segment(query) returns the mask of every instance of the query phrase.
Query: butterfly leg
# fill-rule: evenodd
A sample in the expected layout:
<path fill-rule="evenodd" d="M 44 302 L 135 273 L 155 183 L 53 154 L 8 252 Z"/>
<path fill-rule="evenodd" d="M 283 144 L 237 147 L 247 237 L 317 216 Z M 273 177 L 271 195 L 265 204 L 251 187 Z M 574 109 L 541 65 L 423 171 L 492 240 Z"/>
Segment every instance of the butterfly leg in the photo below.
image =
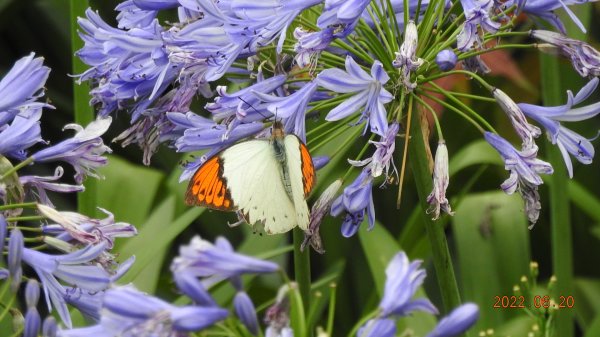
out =
<path fill-rule="evenodd" d="M 233 223 L 227 223 L 229 227 L 236 227 L 243 224 L 247 224 L 249 223 L 246 216 L 242 213 L 244 212 L 238 210 L 237 212 L 236 210 L 236 214 L 238 218 L 238 221 Z"/>

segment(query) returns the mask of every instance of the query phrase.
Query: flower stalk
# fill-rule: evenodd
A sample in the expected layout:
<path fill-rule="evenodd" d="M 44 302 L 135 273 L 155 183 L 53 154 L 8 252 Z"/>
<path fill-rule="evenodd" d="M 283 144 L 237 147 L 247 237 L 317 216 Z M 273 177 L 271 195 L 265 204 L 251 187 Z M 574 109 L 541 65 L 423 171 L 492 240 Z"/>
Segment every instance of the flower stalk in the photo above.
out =
<path fill-rule="evenodd" d="M 304 232 L 298 228 L 293 229 L 294 263 L 294 274 L 295 280 L 298 286 L 306 316 L 309 307 L 310 297 L 311 278 L 310 269 L 310 249 L 308 249 L 303 252 L 301 247 L 304 240 Z"/>
<path fill-rule="evenodd" d="M 441 224 L 434 221 L 426 215 L 423 219 L 426 229 L 428 238 L 430 242 L 435 270 L 445 310 L 450 311 L 451 309 L 460 305 L 460 298 L 448 245 L 444 232 L 444 228 Z M 420 119 L 420 115 L 416 109 L 412 114 L 411 123 L 411 140 L 408 146 L 411 166 L 414 176 L 421 207 L 423 212 L 427 212 L 429 205 L 426 200 L 428 195 L 432 189 L 431 173 L 429 170 L 429 165 L 425 149 L 425 140 L 422 133 Z"/>

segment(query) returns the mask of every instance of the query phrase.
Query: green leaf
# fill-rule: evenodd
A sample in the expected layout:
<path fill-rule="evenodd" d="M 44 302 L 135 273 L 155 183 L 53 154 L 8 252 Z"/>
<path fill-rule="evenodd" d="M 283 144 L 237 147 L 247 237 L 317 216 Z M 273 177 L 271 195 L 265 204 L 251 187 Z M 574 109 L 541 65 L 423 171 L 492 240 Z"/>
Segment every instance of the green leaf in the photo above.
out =
<path fill-rule="evenodd" d="M 449 174 L 452 176 L 464 168 L 474 165 L 488 164 L 505 165 L 497 152 L 484 140 L 478 140 L 469 144 L 456 154 L 452 155 L 449 164 Z"/>
<path fill-rule="evenodd" d="M 159 171 L 130 163 L 116 156 L 109 156 L 109 164 L 100 170 L 100 174 L 105 176 L 105 180 L 98 182 L 98 206 L 110 210 L 118 221 L 128 222 L 134 225 L 138 226 L 145 221 L 150 211 L 160 184 L 164 176 Z"/>
<path fill-rule="evenodd" d="M 155 284 L 155 280 L 146 280 L 142 279 L 142 272 L 149 266 L 156 263 L 157 259 L 161 259 L 165 251 L 174 239 L 191 223 L 204 212 L 205 208 L 192 208 L 172 221 L 168 219 L 174 219 L 175 199 L 172 195 L 162 203 L 151 215 L 148 220 L 139 232 L 138 236 L 128 240 L 119 251 L 120 255 L 126 258 L 132 255 L 136 255 L 136 262 L 121 280 L 122 283 L 133 282 L 145 287 L 153 287 Z"/>
<path fill-rule="evenodd" d="M 529 234 L 521 200 L 518 196 L 509 196 L 500 191 L 467 195 L 456 210 L 456 214 L 452 219 L 452 227 L 455 236 L 462 288 L 465 301 L 471 301 L 480 304 L 480 317 L 475 330 L 498 326 L 518 312 L 505 310 L 500 311 L 493 308 L 494 296 L 511 295 L 513 286 L 518 283 L 521 276 L 527 274 L 530 259 Z"/>
<path fill-rule="evenodd" d="M 575 298 L 575 303 L 574 307 L 578 320 L 584 331 L 593 325 L 593 321 L 600 315 L 600 304 L 598 300 L 600 297 L 600 280 L 596 279 L 577 278 L 574 283 L 574 294 L 571 295 Z M 564 296 L 568 296 L 572 294 L 560 294 Z M 568 308 L 563 310 L 569 310 Z"/>
<path fill-rule="evenodd" d="M 568 183 L 569 196 L 575 205 L 593 219 L 598 222 L 600 222 L 600 200 L 588 190 L 580 184 L 574 180 L 570 180 Z"/>

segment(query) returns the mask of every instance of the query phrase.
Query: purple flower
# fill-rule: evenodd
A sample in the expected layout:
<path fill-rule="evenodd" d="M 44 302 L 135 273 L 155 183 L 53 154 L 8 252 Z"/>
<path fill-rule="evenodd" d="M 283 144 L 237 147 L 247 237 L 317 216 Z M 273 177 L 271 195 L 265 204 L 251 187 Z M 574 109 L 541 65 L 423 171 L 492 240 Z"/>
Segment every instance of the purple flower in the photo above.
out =
<path fill-rule="evenodd" d="M 464 69 L 474 73 L 479 73 L 486 74 L 490 72 L 492 70 L 484 63 L 479 54 L 475 56 L 469 57 L 462 60 L 462 64 Z"/>
<path fill-rule="evenodd" d="M 553 174 L 553 167 L 548 163 L 536 158 L 537 156 L 537 146 L 532 147 L 521 151 L 516 150 L 508 141 L 497 135 L 489 132 L 485 132 L 484 136 L 487 142 L 498 151 L 505 163 L 505 169 L 510 171 L 510 176 L 501 186 L 505 193 L 512 194 L 518 190 L 525 202 L 525 210 L 532 227 L 537 221 L 541 207 L 539 200 L 539 194 L 537 189 L 543 182 L 539 174 Z"/>
<path fill-rule="evenodd" d="M 440 51 L 436 56 L 435 62 L 442 71 L 447 71 L 451 70 L 455 67 L 458 60 L 458 59 L 455 53 L 450 49 L 447 49 Z"/>
<path fill-rule="evenodd" d="M 42 142 L 40 124 L 39 120 L 42 114 L 41 108 L 34 108 L 26 110 L 14 116 L 10 125 L 0 126 L 0 155 L 11 157 L 20 160 L 24 160 L 27 156 L 26 149 L 27 149 L 37 143 Z"/>
<path fill-rule="evenodd" d="M 424 311 L 433 314 L 437 314 L 438 312 L 434 305 L 428 299 L 422 298 L 412 300 L 412 298 L 425 279 L 426 275 L 425 270 L 419 268 L 422 262 L 418 260 L 410 262 L 404 252 L 399 252 L 391 260 L 386 269 L 386 281 L 384 291 L 384 295 L 379 305 L 382 317 L 386 317 L 393 315 L 405 316 L 415 311 Z"/>
<path fill-rule="evenodd" d="M 100 177 L 96 174 L 95 169 L 106 164 L 108 160 L 102 156 L 105 152 L 111 151 L 103 142 L 101 137 L 108 129 L 111 123 L 112 119 L 109 117 L 105 118 L 100 118 L 93 121 L 84 128 L 76 124 L 69 124 L 63 128 L 76 130 L 76 134 L 72 137 L 57 144 L 43 149 L 32 155 L 34 162 L 42 163 L 58 161 L 63 161 L 67 162 L 73 166 L 76 172 L 75 179 L 77 183 L 81 183 L 86 175 L 96 177 Z"/>
<path fill-rule="evenodd" d="M 479 26 L 484 30 L 490 33 L 495 33 L 500 28 L 501 24 L 498 22 L 491 21 L 490 13 L 494 5 L 494 0 L 460 0 L 465 14 L 465 22 L 463 27 L 457 38 L 457 48 L 461 51 L 466 51 L 473 48 L 476 43 L 478 46 L 483 47 L 482 46 L 477 27 Z"/>
<path fill-rule="evenodd" d="M 50 68 L 43 66 L 43 57 L 34 58 L 35 54 L 32 53 L 27 56 L 19 59 L 0 81 L 0 131 L 4 129 L 6 124 L 11 121 L 14 117 L 21 112 L 24 116 L 31 116 L 30 110 L 38 110 L 44 107 L 52 107 L 44 103 L 35 102 L 44 95 L 43 87 L 49 75 Z M 0 139 L 4 139 L 3 135 Z"/>
<path fill-rule="evenodd" d="M 532 30 L 530 34 L 532 37 L 543 41 L 558 50 L 561 54 L 570 59 L 572 65 L 579 74 L 583 77 L 593 77 L 600 76 L 600 52 L 585 42 L 570 38 L 561 34 L 550 31 L 542 30 Z M 538 47 L 543 51 L 546 49 L 544 45 Z"/>
<path fill-rule="evenodd" d="M 566 30 L 560 18 L 554 12 L 558 9 L 562 8 L 579 28 L 585 33 L 586 31 L 585 27 L 568 6 L 576 4 L 582 4 L 592 2 L 589 0 L 533 0 L 522 1 L 517 1 L 522 3 L 522 10 L 528 14 L 536 16 L 547 21 L 553 25 L 564 34 L 566 34 Z M 510 0 L 506 5 L 510 5 Z"/>
<path fill-rule="evenodd" d="M 284 127 L 286 133 L 292 133 L 296 135 L 304 142 L 306 142 L 305 117 L 305 113 L 308 105 L 313 98 L 317 88 L 317 83 L 313 81 L 305 84 L 301 89 L 286 97 L 281 97 L 256 93 L 261 100 L 267 103 L 267 109 L 277 117 L 283 119 Z"/>
<path fill-rule="evenodd" d="M 397 170 L 393 162 L 393 155 L 395 148 L 395 140 L 399 130 L 399 124 L 395 122 L 388 127 L 385 135 L 381 137 L 380 142 L 372 141 L 368 141 L 374 145 L 375 145 L 376 149 L 372 157 L 371 157 L 361 161 L 348 160 L 354 166 L 368 166 L 373 177 L 379 177 L 385 170 L 386 178 L 389 178 L 389 169 L 392 167 L 397 176 Z"/>
<path fill-rule="evenodd" d="M 313 249 L 319 253 L 323 254 L 325 251 L 323 247 L 319 232 L 320 225 L 325 215 L 329 213 L 332 205 L 335 199 L 334 199 L 337 192 L 343 183 L 341 179 L 337 179 L 329 186 L 326 189 L 319 197 L 312 207 L 310 213 L 308 230 L 304 233 L 304 240 L 301 246 L 302 251 L 308 243 Z"/>
<path fill-rule="evenodd" d="M 178 336 L 183 333 L 202 330 L 226 318 L 228 314 L 226 310 L 215 307 L 207 307 L 193 306 L 177 307 L 160 299 L 144 294 L 131 287 L 117 287 L 106 291 L 99 325 L 83 328 L 58 331 L 58 336 L 65 337 L 89 336 L 90 334 L 96 336 L 116 336 L 131 337 L 145 335 L 150 331 L 157 335 L 164 336 Z"/>
<path fill-rule="evenodd" d="M 5 242 L 7 231 L 7 227 L 8 225 L 4 216 L 1 212 L 0 215 L 0 252 L 4 253 Z M 0 261 L 3 261 L 2 257 L 1 259 L 0 257 Z"/>
<path fill-rule="evenodd" d="M 252 301 L 246 292 L 242 291 L 238 291 L 234 298 L 234 308 L 237 316 L 244 325 L 252 334 L 256 336 L 258 334 L 259 328 L 257 316 L 255 307 Z"/>
<path fill-rule="evenodd" d="M 44 321 L 42 327 L 42 336 L 47 337 L 56 337 L 58 328 L 56 322 L 56 321 L 52 316 L 48 316 Z"/>
<path fill-rule="evenodd" d="M 289 306 L 288 292 L 290 287 L 286 284 L 279 288 L 276 298 L 276 302 L 266 310 L 264 321 L 268 326 L 265 332 L 265 337 L 293 337 L 293 331 L 290 327 Z"/>
<path fill-rule="evenodd" d="M 396 332 L 396 322 L 392 319 L 380 319 L 376 318 L 368 321 L 357 331 L 356 337 L 391 337 L 395 336 Z"/>
<path fill-rule="evenodd" d="M 410 81 L 410 74 L 415 71 L 423 64 L 424 60 L 416 57 L 416 53 L 418 44 L 418 39 L 417 28 L 414 21 L 410 20 L 406 25 L 406 29 L 404 33 L 404 40 L 400 48 L 400 52 L 395 53 L 396 57 L 392 65 L 397 68 L 401 68 L 402 74 L 402 78 L 404 85 L 409 91 L 416 87 L 416 83 Z"/>
<path fill-rule="evenodd" d="M 327 49 L 333 40 L 337 37 L 336 34 L 337 29 L 333 27 L 329 27 L 319 31 L 313 32 L 306 30 L 301 27 L 297 27 L 294 31 L 294 36 L 297 40 L 297 42 L 294 46 L 294 50 L 296 54 L 294 58 L 299 67 L 305 67 L 311 65 L 315 65 L 319 55 L 323 50 Z"/>
<path fill-rule="evenodd" d="M 370 125 L 371 132 L 384 136 L 387 130 L 387 115 L 384 104 L 391 102 L 394 96 L 382 86 L 390 79 L 388 75 L 383 68 L 381 62 L 375 61 L 371 68 L 371 75 L 364 71 L 354 60 L 351 56 L 347 56 L 345 64 L 346 72 L 336 68 L 323 70 L 317 77 L 316 81 L 321 86 L 334 92 L 341 93 L 353 93 L 355 94 L 330 111 L 326 117 L 326 121 L 336 121 L 345 118 L 349 116 L 358 110 L 362 109 L 362 115 L 357 123 L 361 123 L 364 119 L 368 119 L 366 126 Z"/>
<path fill-rule="evenodd" d="M 174 259 L 171 265 L 171 271 L 174 273 L 189 273 L 198 277 L 207 277 L 214 276 L 221 279 L 238 277 L 243 274 L 252 273 L 270 273 L 278 270 L 279 266 L 272 262 L 262 260 L 237 253 L 232 248 L 230 244 L 225 238 L 221 237 L 217 238 L 214 245 L 211 243 L 202 239 L 198 236 L 194 236 L 189 245 L 180 247 L 179 252 L 179 256 Z"/>
<path fill-rule="evenodd" d="M 27 248 L 22 247 L 18 248 L 22 251 L 22 261 L 31 266 L 39 277 L 41 281 L 49 311 L 51 311 L 53 305 L 57 310 L 59 315 L 67 327 L 71 327 L 71 319 L 65 301 L 66 290 L 62 284 L 58 281 L 59 279 L 67 283 L 89 291 L 99 291 L 105 289 L 108 285 L 110 281 L 108 273 L 101 267 L 89 263 L 103 253 L 106 248 L 106 244 L 101 244 L 94 246 L 89 246 L 83 249 L 67 254 L 61 255 L 50 255 Z"/>
<path fill-rule="evenodd" d="M 85 190 L 84 185 L 72 185 L 55 182 L 63 176 L 65 170 L 59 165 L 55 170 L 54 176 L 45 177 L 41 176 L 20 176 L 19 179 L 20 183 L 27 189 L 31 191 L 31 193 L 35 194 L 40 203 L 53 207 L 53 204 L 47 195 L 47 191 L 51 191 L 55 192 L 64 193 L 80 192 Z"/>
<path fill-rule="evenodd" d="M 8 251 L 7 262 L 9 273 L 12 279 L 11 284 L 11 291 L 16 292 L 20 285 L 22 277 L 22 259 L 24 243 L 24 239 L 21 232 L 18 228 L 14 228 L 16 229 L 11 230 L 8 246 Z"/>
<path fill-rule="evenodd" d="M 456 308 L 447 316 L 440 320 L 436 327 L 425 337 L 453 337 L 461 334 L 473 326 L 479 317 L 479 310 L 477 305 L 472 303 L 466 303 Z"/>
<path fill-rule="evenodd" d="M 599 80 L 597 77 L 589 81 L 574 97 L 572 91 L 567 91 L 567 102 L 565 105 L 550 107 L 546 107 L 523 103 L 518 104 L 522 111 L 528 116 L 540 123 L 545 129 L 551 142 L 559 147 L 571 178 L 573 175 L 573 168 L 569 153 L 575 157 L 580 162 L 584 164 L 591 164 L 594 154 L 594 148 L 590 140 L 561 125 L 560 121 L 565 121 L 569 122 L 586 120 L 600 114 L 600 103 L 596 103 L 578 108 L 573 108 L 573 106 L 579 104 L 590 96 L 597 87 Z"/>
<path fill-rule="evenodd" d="M 427 198 L 427 202 L 431 205 L 427 212 L 428 213 L 434 213 L 433 220 L 437 220 L 440 215 L 440 211 L 444 212 L 450 215 L 454 214 L 451 209 L 449 202 L 446 196 L 446 191 L 449 184 L 448 161 L 448 153 L 444 140 L 440 140 L 436 151 L 434 164 L 433 179 L 433 190 Z"/>
<path fill-rule="evenodd" d="M 216 306 L 216 304 L 210 295 L 196 276 L 190 273 L 173 273 L 173 278 L 179 290 L 182 292 L 198 305 L 207 306 Z"/>
<path fill-rule="evenodd" d="M 120 2 L 114 10 L 119 12 L 116 18 L 118 23 L 118 28 L 125 29 L 139 28 L 143 28 L 151 24 L 158 14 L 158 10 L 148 10 L 140 8 L 136 5 L 136 1 L 130 0 Z"/>
<path fill-rule="evenodd" d="M 25 298 L 27 307 L 27 311 L 25 317 L 25 321 L 23 333 L 23 337 L 37 337 L 41 326 L 41 318 L 38 311 L 36 307 L 39 299 L 39 285 L 37 281 L 31 278 L 26 285 L 25 294 Z"/>
<path fill-rule="evenodd" d="M 500 89 L 494 88 L 492 92 L 496 101 L 505 112 L 509 118 L 515 130 L 521 139 L 524 150 L 525 149 L 536 147 L 534 139 L 541 135 L 541 130 L 537 127 L 529 124 L 525 116 L 517 104 L 507 95 L 502 91 Z"/>
<path fill-rule="evenodd" d="M 82 29 L 81 37 L 85 43 L 83 48 L 77 52 L 77 56 L 91 68 L 80 75 L 80 81 L 90 80 L 94 87 L 90 92 L 92 96 L 91 104 L 100 104 L 99 116 L 106 116 L 113 111 L 126 107 L 132 107 L 132 121 L 137 120 L 141 113 L 148 108 L 159 95 L 165 91 L 171 81 L 175 79 L 179 69 L 176 65 L 170 63 L 164 40 L 162 35 L 163 29 L 155 19 L 146 26 L 123 30 L 112 27 L 103 21 L 97 13 L 89 9 L 85 12 L 87 19 L 81 18 L 77 21 Z"/>
<path fill-rule="evenodd" d="M 351 237 L 356 233 L 365 216 L 366 211 L 369 225 L 368 229 L 370 230 L 374 227 L 375 215 L 372 193 L 372 185 L 373 177 L 369 168 L 365 168 L 360 174 L 350 185 L 345 188 L 343 194 L 334 201 L 331 207 L 331 216 L 337 216 L 344 213 L 344 218 L 341 229 L 342 235 L 346 237 Z"/>

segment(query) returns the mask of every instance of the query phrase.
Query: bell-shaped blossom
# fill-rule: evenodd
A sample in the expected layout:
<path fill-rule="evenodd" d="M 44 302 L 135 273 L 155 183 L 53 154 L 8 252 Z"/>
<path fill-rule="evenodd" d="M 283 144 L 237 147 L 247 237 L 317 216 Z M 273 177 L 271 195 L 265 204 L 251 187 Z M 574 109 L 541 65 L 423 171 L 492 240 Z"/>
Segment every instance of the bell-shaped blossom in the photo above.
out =
<path fill-rule="evenodd" d="M 47 194 L 47 191 L 66 193 L 81 192 L 85 190 L 84 185 L 73 185 L 56 182 L 64 175 L 64 169 L 60 166 L 58 166 L 55 171 L 53 176 L 20 176 L 19 180 L 26 190 L 28 190 L 36 196 L 40 203 L 53 207 L 53 204 Z"/>
<path fill-rule="evenodd" d="M 22 277 L 22 259 L 24 243 L 24 238 L 21 232 L 18 228 L 16 228 L 12 230 L 11 229 L 8 246 L 8 251 L 7 262 L 9 273 L 11 277 L 11 289 L 15 292 L 17 291 L 20 285 Z"/>
<path fill-rule="evenodd" d="M 377 318 L 367 321 L 357 332 L 356 337 L 394 337 L 396 334 L 396 322 L 392 319 L 382 319 Z"/>
<path fill-rule="evenodd" d="M 41 137 L 40 118 L 42 114 L 41 108 L 36 108 L 27 110 L 14 116 L 11 123 L 0 128 L 0 155 L 11 157 L 20 160 L 24 160 L 27 156 L 26 149 L 27 149 L 35 144 L 44 141 Z"/>
<path fill-rule="evenodd" d="M 529 0 L 525 1 L 521 0 L 511 0 L 506 2 L 506 5 L 509 6 L 516 2 L 520 5 L 522 11 L 529 15 L 532 15 L 547 21 L 559 30 L 561 33 L 566 34 L 566 30 L 564 25 L 555 11 L 559 9 L 564 9 L 573 22 L 585 33 L 586 30 L 583 24 L 577 17 L 575 14 L 568 6 L 593 2 L 589 0 Z"/>
<path fill-rule="evenodd" d="M 99 118 L 89 124 L 84 128 L 76 124 L 69 124 L 63 128 L 76 130 L 76 133 L 73 137 L 54 145 L 41 150 L 32 155 L 34 162 L 43 163 L 58 161 L 64 161 L 72 165 L 76 172 L 75 179 L 77 183 L 81 183 L 85 176 L 99 177 L 96 172 L 97 167 L 106 165 L 107 159 L 102 155 L 106 152 L 111 152 L 110 148 L 105 145 L 101 137 L 108 129 L 111 123 L 112 119 L 108 117 L 106 118 Z"/>
<path fill-rule="evenodd" d="M 402 70 L 402 79 L 405 87 L 410 90 L 414 89 L 416 87 L 416 83 L 411 82 L 410 79 L 411 74 L 417 70 L 424 62 L 422 58 L 417 58 L 416 53 L 418 45 L 418 37 L 416 24 L 411 19 L 406 25 L 404 40 L 400 47 L 400 51 L 395 53 L 396 57 L 393 62 L 393 66 Z"/>
<path fill-rule="evenodd" d="M 441 51 L 436 55 L 435 61 L 441 71 L 448 71 L 453 69 L 456 65 L 458 58 L 456 54 L 450 49 L 446 49 Z"/>
<path fill-rule="evenodd" d="M 49 311 L 54 306 L 62 320 L 67 326 L 71 326 L 71 321 L 64 297 L 66 293 L 64 286 L 58 281 L 59 279 L 68 284 L 90 291 L 98 291 L 106 289 L 110 281 L 108 273 L 101 267 L 97 265 L 89 264 L 89 262 L 97 258 L 106 248 L 105 244 L 101 244 L 94 246 L 90 246 L 75 252 L 63 255 L 50 255 L 26 248 L 23 249 L 23 261 L 32 267 L 39 277 L 43 288 Z"/>
<path fill-rule="evenodd" d="M 279 119 L 280 117 L 283 121 L 285 133 L 292 133 L 296 135 L 304 142 L 306 142 L 305 115 L 308 105 L 312 101 L 317 88 L 317 83 L 313 81 L 305 84 L 301 89 L 286 97 L 282 97 L 262 94 L 257 94 L 262 101 L 266 102 L 267 109 Z"/>
<path fill-rule="evenodd" d="M 178 307 L 152 296 L 143 293 L 130 286 L 128 287 L 119 287 L 107 290 L 105 295 L 99 324 L 89 327 L 58 331 L 58 337 L 111 336 L 131 337 L 145 335 L 150 331 L 157 336 L 179 336 L 184 333 L 202 330 L 228 317 L 228 311 L 217 307 L 186 306 Z"/>
<path fill-rule="evenodd" d="M 426 199 L 430 206 L 427 212 L 428 214 L 433 213 L 433 220 L 437 220 L 440 216 L 440 212 L 445 212 L 446 214 L 453 215 L 449 202 L 446 196 L 446 191 L 449 184 L 449 179 L 448 166 L 449 166 L 447 149 L 444 140 L 439 140 L 435 156 L 433 176 L 433 190 Z"/>
<path fill-rule="evenodd" d="M 179 255 L 173 261 L 171 265 L 171 270 L 175 273 L 189 273 L 198 277 L 205 277 L 216 276 L 222 279 L 234 277 L 249 273 L 269 273 L 277 271 L 279 267 L 277 264 L 237 253 L 232 248 L 228 241 L 222 237 L 217 238 L 215 245 L 195 235 L 188 245 L 181 246 L 179 250 Z"/>
<path fill-rule="evenodd" d="M 360 225 L 363 221 L 366 213 L 369 225 L 368 229 L 371 230 L 375 223 L 375 213 L 372 192 L 372 185 L 373 177 L 369 168 L 367 166 L 351 184 L 344 189 L 343 194 L 338 197 L 333 203 L 331 207 L 331 216 L 343 215 L 344 217 L 341 229 L 342 235 L 346 237 L 350 237 L 356 234 Z"/>
<path fill-rule="evenodd" d="M 93 219 L 75 212 L 60 212 L 51 207 L 42 204 L 38 204 L 38 209 L 41 215 L 57 223 L 54 225 L 47 225 L 43 227 L 45 232 L 53 232 L 60 239 L 66 241 L 74 240 L 84 244 L 95 244 L 106 241 L 108 249 L 112 249 L 114 243 L 114 239 L 118 237 L 131 237 L 137 234 L 136 228 L 130 224 L 121 222 L 115 222 L 113 214 L 101 208 L 99 209 L 108 216 L 102 220 Z"/>
<path fill-rule="evenodd" d="M 341 179 L 337 179 L 329 186 L 325 190 L 319 197 L 312 206 L 309 218 L 309 225 L 307 230 L 304 235 L 304 240 L 301 246 L 301 250 L 305 250 L 304 249 L 308 243 L 316 252 L 323 254 L 325 251 L 323 247 L 319 231 L 320 225 L 325 215 L 329 213 L 332 205 L 335 199 L 335 196 L 342 185 L 343 181 Z"/>
<path fill-rule="evenodd" d="M 91 68 L 80 75 L 80 81 L 92 81 L 93 89 L 89 92 L 92 96 L 91 104 L 100 104 L 99 115 L 106 116 L 115 110 L 127 107 L 132 107 L 132 120 L 135 121 L 169 85 L 176 77 L 179 70 L 178 66 L 170 63 L 168 54 L 162 34 L 164 30 L 155 18 L 148 26 L 123 30 L 112 27 L 103 21 L 97 13 L 88 8 L 86 12 L 86 18 L 79 18 L 78 23 L 82 30 L 80 35 L 84 42 L 84 47 L 77 52 L 77 56 Z"/>
<path fill-rule="evenodd" d="M 179 290 L 192 300 L 196 304 L 204 306 L 216 306 L 216 304 L 210 295 L 202 284 L 194 274 L 190 273 L 179 273 L 175 272 L 177 273 L 173 273 L 173 278 Z"/>
<path fill-rule="evenodd" d="M 43 65 L 43 57 L 34 58 L 35 54 L 32 53 L 27 56 L 20 59 L 14 65 L 4 76 L 0 81 L 0 130 L 4 129 L 7 123 L 11 121 L 17 114 L 25 112 L 25 117 L 31 114 L 26 112 L 31 109 L 38 110 L 43 107 L 51 107 L 47 104 L 36 101 L 45 94 L 43 88 L 51 69 Z"/>
<path fill-rule="evenodd" d="M 42 336 L 47 337 L 56 337 L 58 329 L 58 327 L 55 319 L 51 316 L 47 316 L 44 320 L 42 326 Z"/>
<path fill-rule="evenodd" d="M 382 317 L 387 317 L 393 315 L 405 316 L 414 311 L 425 311 L 436 315 L 438 312 L 434 305 L 428 300 L 424 298 L 412 299 L 415 293 L 422 284 L 426 276 L 425 270 L 420 268 L 422 261 L 418 260 L 410 262 L 408 258 L 404 252 L 399 252 L 391 260 L 386 269 L 386 281 L 384 289 L 384 295 L 379 305 Z"/>
<path fill-rule="evenodd" d="M 380 141 L 369 141 L 369 143 L 373 144 L 376 148 L 373 156 L 361 161 L 348 160 L 354 166 L 368 166 L 373 177 L 378 177 L 385 172 L 386 178 L 389 178 L 389 172 L 391 167 L 397 176 L 397 170 L 393 161 L 393 156 L 395 148 L 395 141 L 399 131 L 399 124 L 395 122 L 389 125 L 385 135 L 381 137 Z"/>
<path fill-rule="evenodd" d="M 335 68 L 325 69 L 318 75 L 316 80 L 319 85 L 327 89 L 337 93 L 353 93 L 354 95 L 347 99 L 329 112 L 325 119 L 328 121 L 336 121 L 347 117 L 358 111 L 362 110 L 360 119 L 357 123 L 367 120 L 367 126 L 370 125 L 370 131 L 384 137 L 387 131 L 387 113 L 383 105 L 393 101 L 393 95 L 382 86 L 389 81 L 389 76 L 385 71 L 381 62 L 375 61 L 372 66 L 370 75 L 359 66 L 351 56 L 347 56 L 345 63 L 346 71 Z"/>
<path fill-rule="evenodd" d="M 462 60 L 462 65 L 464 69 L 471 72 L 476 73 L 486 74 L 490 72 L 491 70 L 487 65 L 481 58 L 480 55 L 472 56 Z"/>
<path fill-rule="evenodd" d="M 30 279 L 27 283 L 25 291 L 25 299 L 27 307 L 27 311 L 25 317 L 25 322 L 23 332 L 23 337 L 37 337 L 42 324 L 40 315 L 36 307 L 38 303 L 40 293 L 39 284 L 36 280 Z"/>
<path fill-rule="evenodd" d="M 513 127 L 521 139 L 523 148 L 526 149 L 536 147 L 534 139 L 541 135 L 541 130 L 537 127 L 529 123 L 520 108 L 511 98 L 498 88 L 494 88 L 492 93 L 497 102 L 509 118 Z"/>
<path fill-rule="evenodd" d="M 233 302 L 235 311 L 237 316 L 244 325 L 252 334 L 256 336 L 259 330 L 258 320 L 255 307 L 252 301 L 246 292 L 242 291 L 238 291 L 235 296 Z"/>
<path fill-rule="evenodd" d="M 335 40 L 337 31 L 336 27 L 328 27 L 319 31 L 313 32 L 306 30 L 301 27 L 297 27 L 294 31 L 294 38 L 296 38 L 297 42 L 294 46 L 294 50 L 296 54 L 294 58 L 299 67 L 303 67 L 315 65 L 319 55 L 323 50 L 327 49 L 333 40 Z"/>
<path fill-rule="evenodd" d="M 479 36 L 478 26 L 487 32 L 494 33 L 500 28 L 501 23 L 493 21 L 491 16 L 491 12 L 494 6 L 494 0 L 460 0 L 465 14 L 465 20 L 463 28 L 457 37 L 457 46 L 460 51 L 466 51 L 475 47 L 473 45 L 482 46 L 481 40 Z"/>
<path fill-rule="evenodd" d="M 552 174 L 553 170 L 552 165 L 537 158 L 537 146 L 532 147 L 521 151 L 516 150 L 510 143 L 498 135 L 489 132 L 485 132 L 484 136 L 487 142 L 498 151 L 505 163 L 505 169 L 510 171 L 510 177 L 500 185 L 506 194 L 513 194 L 516 190 L 520 193 L 525 202 L 525 211 L 531 224 L 530 229 L 537 221 L 541 207 L 539 200 L 538 186 L 542 184 L 543 182 L 539 174 Z"/>
<path fill-rule="evenodd" d="M 463 333 L 475 324 L 479 317 L 479 309 L 477 305 L 473 303 L 466 303 L 456 308 L 447 316 L 440 320 L 434 330 L 425 336 L 427 337 L 454 337 Z"/>
<path fill-rule="evenodd" d="M 570 38 L 559 33 L 543 30 L 533 30 L 529 33 L 532 37 L 545 42 L 555 49 L 570 60 L 575 70 L 583 77 L 595 77 L 600 76 L 600 52 L 588 44 L 582 41 Z M 537 45 L 543 52 L 547 49 L 545 45 Z"/>
<path fill-rule="evenodd" d="M 158 11 L 177 7 L 180 3 L 176 0 L 126 0 L 117 5 L 118 6 L 114 9 L 120 13 L 117 15 L 118 27 L 122 29 L 142 28 L 150 25 L 157 15 Z"/>
<path fill-rule="evenodd" d="M 544 127 L 551 142 L 559 147 L 566 165 L 570 177 L 572 178 L 573 174 L 573 166 L 569 154 L 573 155 L 577 160 L 583 164 L 590 164 L 594 156 L 594 148 L 590 140 L 563 126 L 561 122 L 583 121 L 594 117 L 600 113 L 600 103 L 596 103 L 576 108 L 572 107 L 585 100 L 591 95 L 598 85 L 599 79 L 595 78 L 589 81 L 574 97 L 572 91 L 567 91 L 567 104 L 559 106 L 547 107 L 523 103 L 518 104 L 521 109 L 525 114 L 538 122 Z"/>

